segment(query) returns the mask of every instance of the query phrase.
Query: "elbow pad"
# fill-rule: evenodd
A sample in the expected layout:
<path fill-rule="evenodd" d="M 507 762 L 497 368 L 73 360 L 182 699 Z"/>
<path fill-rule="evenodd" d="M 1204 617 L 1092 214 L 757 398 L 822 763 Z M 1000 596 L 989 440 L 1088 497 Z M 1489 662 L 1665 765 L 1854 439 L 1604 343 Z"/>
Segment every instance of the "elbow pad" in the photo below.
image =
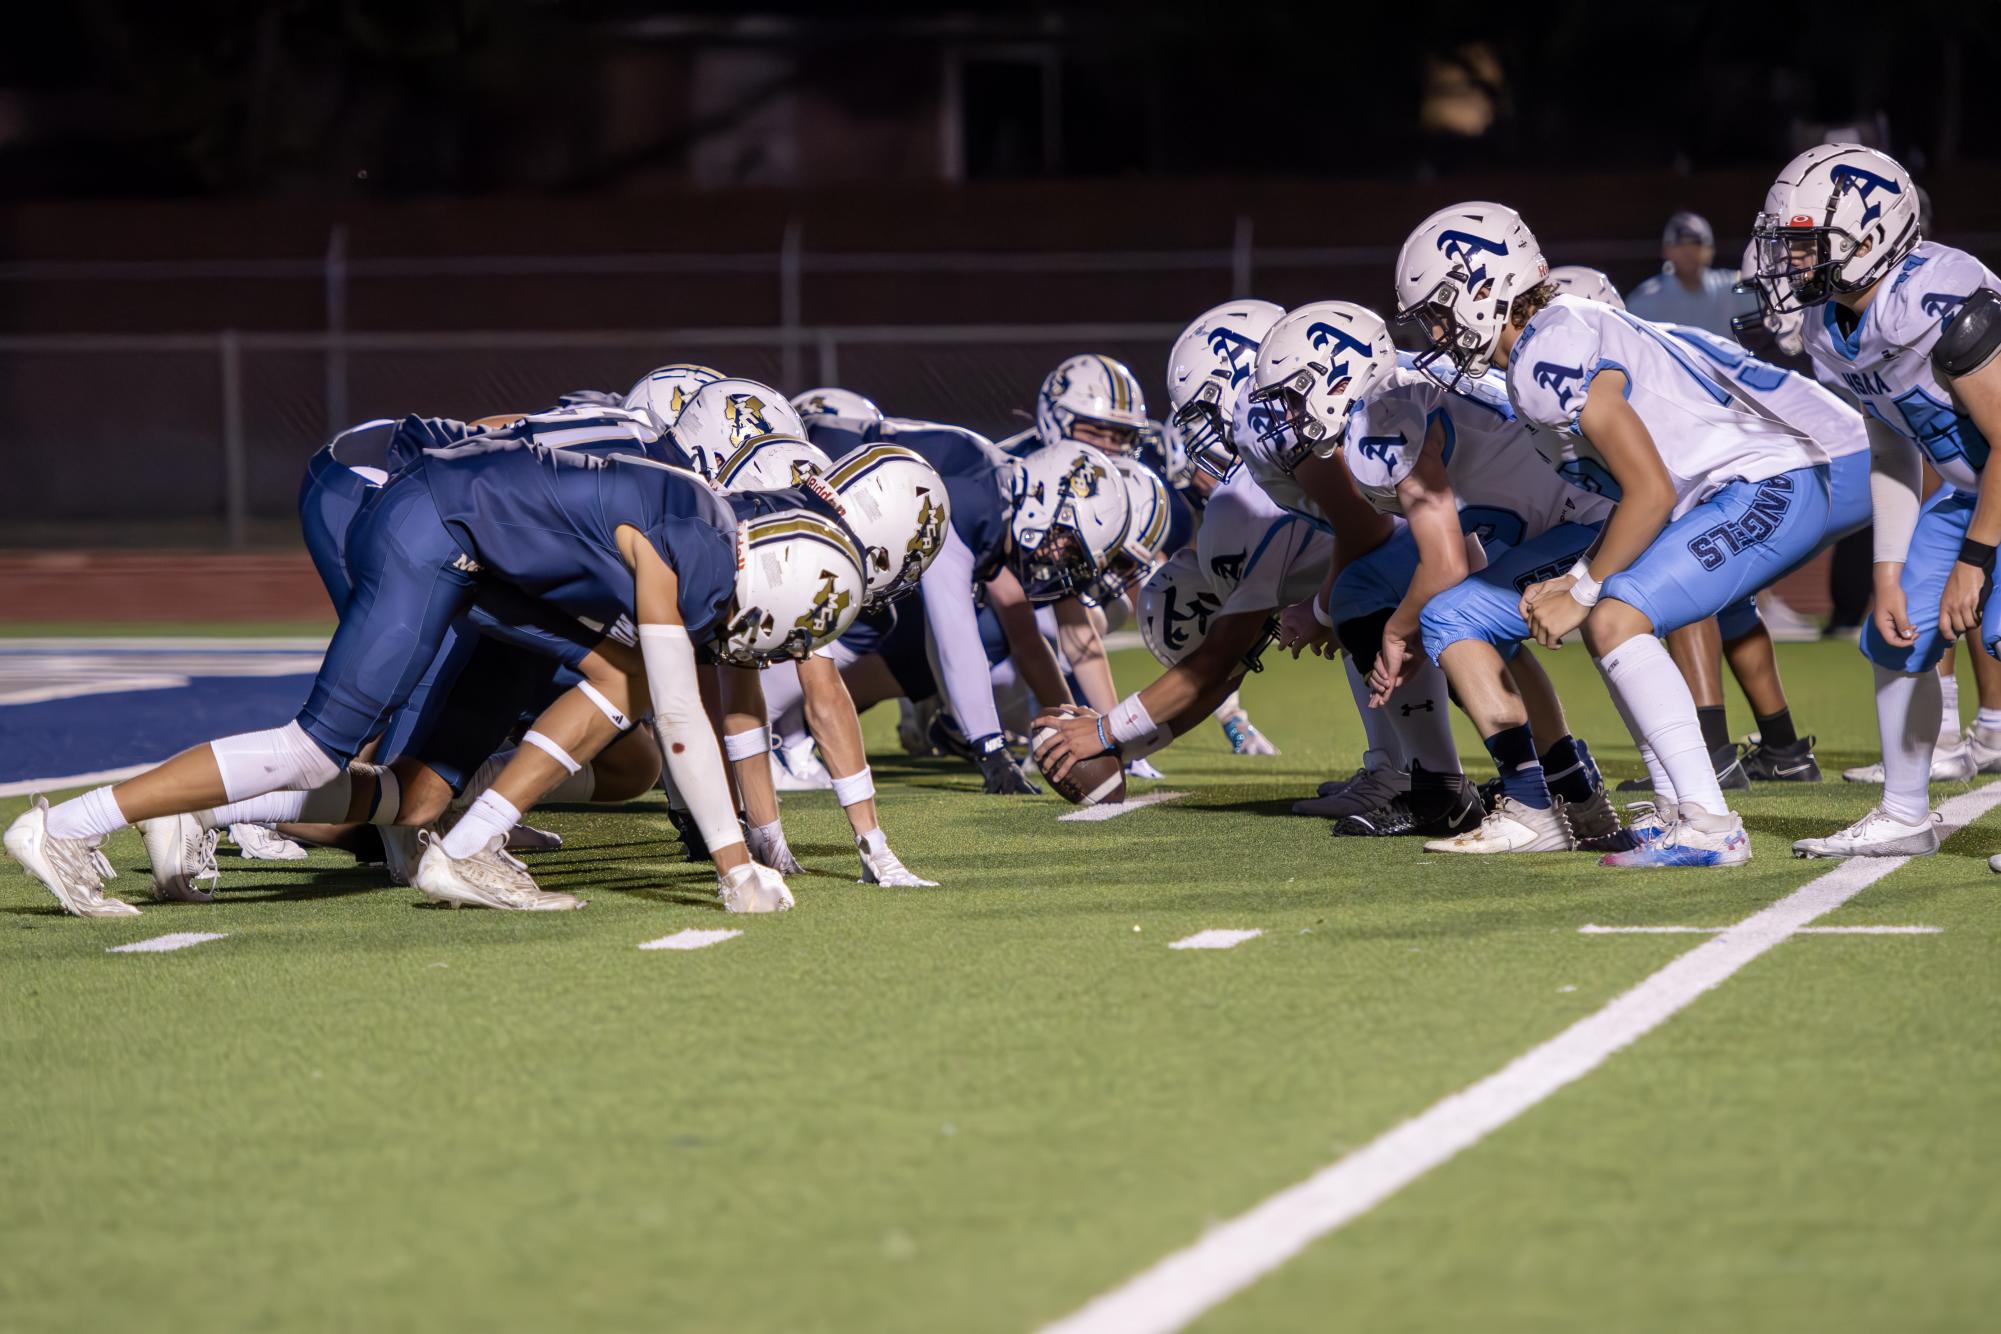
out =
<path fill-rule="evenodd" d="M 1944 323 L 1932 351 L 1933 366 L 1942 377 L 1954 379 L 1973 373 L 1990 363 L 2001 350 L 2001 296 L 1992 289 L 1982 288 L 1970 294 Z"/>

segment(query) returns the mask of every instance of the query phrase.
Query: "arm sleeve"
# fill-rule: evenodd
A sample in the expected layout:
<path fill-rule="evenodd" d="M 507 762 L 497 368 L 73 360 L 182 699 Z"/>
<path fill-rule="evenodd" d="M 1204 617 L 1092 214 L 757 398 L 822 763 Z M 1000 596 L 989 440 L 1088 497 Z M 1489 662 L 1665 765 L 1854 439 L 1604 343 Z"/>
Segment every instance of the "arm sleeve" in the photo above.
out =
<path fill-rule="evenodd" d="M 956 534 L 948 528 L 943 546 L 920 580 L 926 624 L 936 659 L 938 682 L 965 735 L 976 742 L 1001 731 L 993 695 L 989 664 L 980 634 L 973 598 L 973 553 Z"/>
<path fill-rule="evenodd" d="M 737 820 L 715 731 L 703 706 L 692 645 L 684 625 L 641 624 L 637 631 L 648 678 L 656 735 L 672 781 L 711 850 L 742 843 L 742 833 Z"/>
<path fill-rule="evenodd" d="M 1873 516 L 1873 559 L 1878 562 L 1905 562 L 1921 503 L 1924 464 L 1915 445 L 1872 416 L 1864 418 L 1872 452 L 1870 484 Z"/>

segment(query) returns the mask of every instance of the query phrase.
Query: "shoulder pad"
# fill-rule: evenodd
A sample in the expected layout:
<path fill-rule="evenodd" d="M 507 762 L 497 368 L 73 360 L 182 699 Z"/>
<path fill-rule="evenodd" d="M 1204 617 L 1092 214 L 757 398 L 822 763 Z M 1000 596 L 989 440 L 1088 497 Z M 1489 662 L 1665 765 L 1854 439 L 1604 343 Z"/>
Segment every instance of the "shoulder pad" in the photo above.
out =
<path fill-rule="evenodd" d="M 1950 379 L 1965 376 L 1984 367 L 2001 351 L 2001 294 L 1984 286 L 1970 294 L 1944 323 L 1932 353 L 1933 364 L 1940 374 Z"/>

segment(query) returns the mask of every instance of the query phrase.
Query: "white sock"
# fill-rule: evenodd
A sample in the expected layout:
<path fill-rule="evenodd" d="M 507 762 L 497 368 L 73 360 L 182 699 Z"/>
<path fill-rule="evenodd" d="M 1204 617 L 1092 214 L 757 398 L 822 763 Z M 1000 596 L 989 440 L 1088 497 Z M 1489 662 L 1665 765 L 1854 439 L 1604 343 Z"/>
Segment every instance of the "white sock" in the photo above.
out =
<path fill-rule="evenodd" d="M 1940 746 L 1950 747 L 1958 744 L 1960 735 L 1959 685 L 1956 673 L 1950 674 L 1941 671 L 1937 672 L 1941 693 L 1941 714 L 1937 735 Z"/>
<path fill-rule="evenodd" d="M 56 805 L 50 809 L 47 819 L 47 830 L 52 837 L 69 839 L 102 837 L 124 827 L 128 823 L 113 798 L 111 786 L 106 785 Z"/>
<path fill-rule="evenodd" d="M 1647 771 L 1657 802 L 1675 803 L 1676 797 L 1672 782 L 1653 747 L 1646 739 L 1616 690 L 1608 690 L 1610 697 L 1637 749 L 1640 758 Z"/>
<path fill-rule="evenodd" d="M 542 801 L 583 804 L 591 801 L 595 790 L 595 778 L 593 766 L 587 762 L 576 773 L 567 775 L 543 796 Z"/>
<path fill-rule="evenodd" d="M 1393 691 L 1381 710 L 1405 752 L 1408 765 L 1420 765 L 1429 772 L 1447 774 L 1461 773 L 1461 765 L 1451 732 L 1450 703 L 1446 680 L 1441 669 L 1426 660 L 1409 682 Z"/>
<path fill-rule="evenodd" d="M 1976 712 L 1975 725 L 1978 730 L 1985 732 L 1993 732 L 2001 729 L 2001 709 L 1991 709 L 1983 707 Z"/>
<path fill-rule="evenodd" d="M 1642 634 L 1619 644 L 1597 663 L 1624 716 L 1628 718 L 1637 738 L 1650 747 L 1678 805 L 1695 804 L 1714 816 L 1728 813 L 1686 682 L 1658 637 Z"/>
<path fill-rule="evenodd" d="M 1876 702 L 1885 773 L 1882 808 L 1891 818 L 1908 825 L 1922 824 L 1929 815 L 1929 774 L 1937 736 L 1928 721 L 1938 714 L 1939 676 L 1934 672 L 1907 674 L 1875 666 Z"/>
<path fill-rule="evenodd" d="M 459 859 L 473 856 L 498 837 L 503 837 L 521 820 L 521 812 L 490 788 L 478 798 L 443 840 L 443 849 L 447 856 Z"/>
<path fill-rule="evenodd" d="M 1395 732 L 1381 711 L 1368 707 L 1369 691 L 1365 676 L 1357 668 L 1351 655 L 1344 655 L 1342 659 L 1348 684 L 1364 729 L 1367 747 L 1363 762 L 1364 769 L 1390 768 L 1405 768 L 1407 762 L 1397 741 Z"/>

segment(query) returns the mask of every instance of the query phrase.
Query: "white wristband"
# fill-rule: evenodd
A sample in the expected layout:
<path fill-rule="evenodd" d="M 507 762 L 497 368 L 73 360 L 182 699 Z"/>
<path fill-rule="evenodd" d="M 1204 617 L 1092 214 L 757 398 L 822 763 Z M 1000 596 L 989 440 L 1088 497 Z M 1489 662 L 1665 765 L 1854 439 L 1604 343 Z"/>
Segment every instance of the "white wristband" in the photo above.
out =
<path fill-rule="evenodd" d="M 1575 581 L 1569 592 L 1570 596 L 1580 605 L 1587 608 L 1595 607 L 1600 598 L 1603 583 L 1590 575 L 1587 561 L 1580 559 L 1574 564 L 1569 573 Z"/>
<path fill-rule="evenodd" d="M 725 754 L 731 762 L 747 760 L 768 752 L 771 748 L 770 731 L 768 727 L 757 727 L 743 732 L 727 735 L 723 738 Z"/>
<path fill-rule="evenodd" d="M 1106 728 L 1114 742 L 1121 744 L 1138 740 L 1153 732 L 1157 725 L 1148 712 L 1139 694 L 1136 692 L 1117 704 L 1106 716 Z"/>
<path fill-rule="evenodd" d="M 1330 612 L 1317 596 L 1310 603 L 1315 618 L 1321 626 L 1330 630 L 1334 627 Z"/>
<path fill-rule="evenodd" d="M 871 798 L 875 795 L 871 769 L 865 766 L 856 773 L 843 777 L 832 777 L 832 789 L 840 806 L 847 807 Z"/>

